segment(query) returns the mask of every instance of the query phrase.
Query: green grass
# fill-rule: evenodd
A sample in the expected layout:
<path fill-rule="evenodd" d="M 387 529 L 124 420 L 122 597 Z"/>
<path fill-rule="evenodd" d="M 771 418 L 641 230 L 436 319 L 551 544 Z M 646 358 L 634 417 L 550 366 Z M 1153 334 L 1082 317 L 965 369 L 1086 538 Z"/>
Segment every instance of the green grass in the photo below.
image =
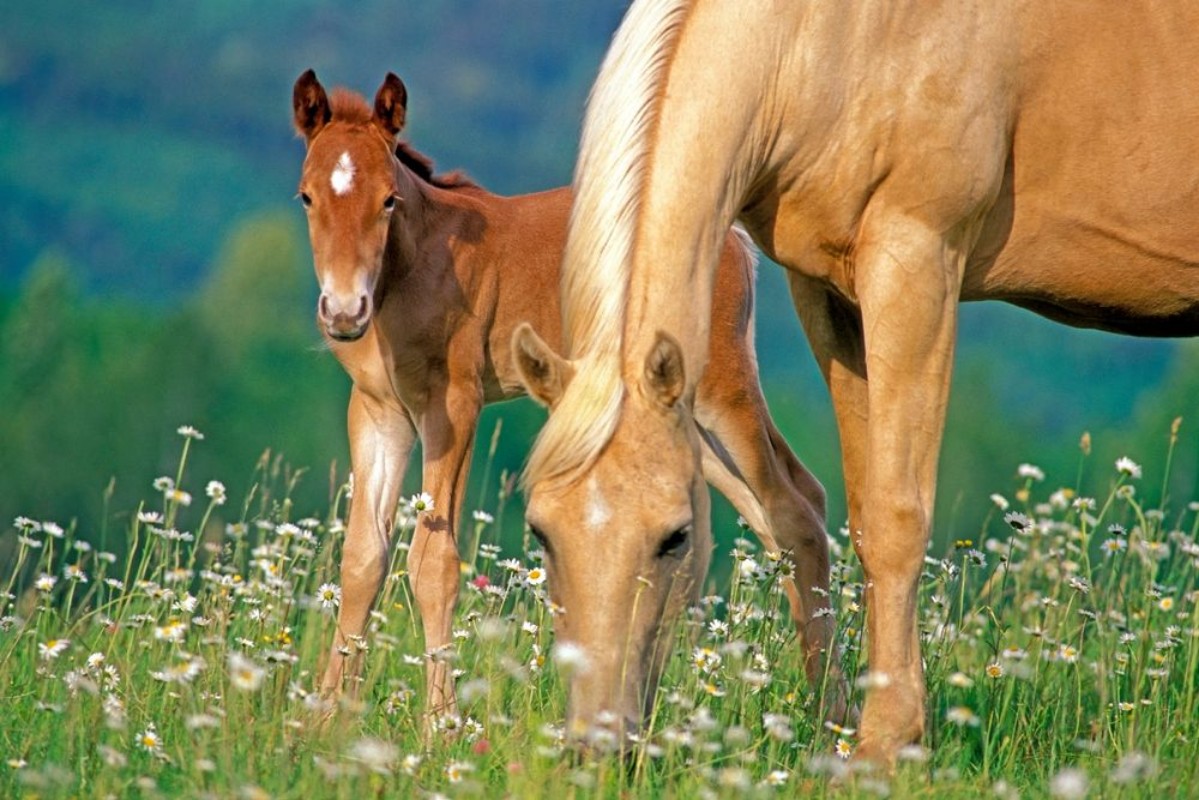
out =
<path fill-rule="evenodd" d="M 423 644 L 403 576 L 412 515 L 402 515 L 396 554 L 369 636 L 361 706 L 343 709 L 322 726 L 322 701 L 311 692 L 333 629 L 340 533 L 349 497 L 340 494 L 323 519 L 292 519 L 292 476 L 265 462 L 239 505 L 187 478 L 187 452 L 205 443 L 185 436 L 178 470 L 120 531 L 99 520 L 87 540 L 127 538 L 124 557 L 106 555 L 74 530 L 21 518 L 11 531 L 13 562 L 0 629 L 0 694 L 8 723 L 0 731 L 0 797 L 402 797 L 427 795 L 505 797 L 877 797 L 1184 797 L 1199 780 L 1198 639 L 1194 625 L 1199 504 L 1159 499 L 1175 438 L 1159 469 L 1102 467 L 1099 485 L 1080 487 L 1025 466 L 1006 495 L 958 516 L 977 520 L 971 534 L 930 555 L 921 585 L 921 624 L 929 687 L 926 747 L 909 749 L 893 778 L 853 774 L 836 751 L 853 749 L 856 737 L 815 717 L 816 698 L 806 685 L 774 562 L 744 538 L 718 550 L 728 575 L 682 623 L 650 726 L 625 762 L 598 753 L 583 759 L 563 742 L 564 689 L 554 667 L 545 587 L 526 580 L 537 554 L 501 551 L 487 517 L 466 522 L 463 596 L 457 614 L 454 660 L 462 706 L 457 736 L 422 735 Z M 834 534 L 833 596 L 847 671 L 861 684 L 861 570 L 843 534 Z"/>

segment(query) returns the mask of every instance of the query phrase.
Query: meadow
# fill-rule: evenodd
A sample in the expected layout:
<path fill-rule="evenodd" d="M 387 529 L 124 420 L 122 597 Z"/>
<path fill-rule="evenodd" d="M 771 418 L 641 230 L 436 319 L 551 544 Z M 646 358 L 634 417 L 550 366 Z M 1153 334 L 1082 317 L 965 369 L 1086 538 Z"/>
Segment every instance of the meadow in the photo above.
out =
<path fill-rule="evenodd" d="M 200 431 L 180 427 L 180 457 L 173 473 L 156 479 L 138 509 L 106 509 L 103 518 L 71 524 L 17 517 L 6 535 L 17 539 L 0 617 L 0 692 L 8 722 L 0 732 L 0 797 L 630 797 L 1185 797 L 1199 784 L 1196 605 L 1199 501 L 1165 495 L 1179 424 L 1142 465 L 1136 453 L 1113 464 L 1093 464 L 1089 436 L 1079 442 L 1077 474 L 1047 474 L 1032 463 L 1012 465 L 1013 479 L 982 505 L 958 509 L 955 538 L 930 550 L 921 584 L 921 626 L 929 687 L 927 734 L 923 746 L 907 748 L 893 777 L 854 771 L 855 731 L 820 719 L 818 687 L 807 687 L 780 585 L 792 568 L 785 555 L 763 552 L 748 530 L 722 531 L 711 583 L 681 625 L 649 724 L 623 760 L 613 754 L 616 742 L 596 731 L 585 756 L 565 741 L 563 674 L 589 666 L 569 649 L 555 649 L 545 573 L 530 542 L 498 542 L 508 496 L 492 497 L 465 522 L 461 545 L 463 585 L 452 652 L 425 655 L 405 579 L 406 543 L 417 513 L 412 500 L 402 505 L 392 566 L 368 636 L 360 702 L 331 704 L 313 693 L 339 603 L 337 562 L 352 486 L 340 486 L 324 516 L 298 519 L 291 499 L 299 474 L 265 458 L 246 485 L 231 487 L 189 471 L 189 459 L 206 444 Z M 864 671 L 862 575 L 844 529 L 833 526 L 833 605 L 846 667 L 859 697 L 873 678 Z M 427 736 L 420 706 L 426 657 L 453 659 L 462 715 L 439 718 Z"/>

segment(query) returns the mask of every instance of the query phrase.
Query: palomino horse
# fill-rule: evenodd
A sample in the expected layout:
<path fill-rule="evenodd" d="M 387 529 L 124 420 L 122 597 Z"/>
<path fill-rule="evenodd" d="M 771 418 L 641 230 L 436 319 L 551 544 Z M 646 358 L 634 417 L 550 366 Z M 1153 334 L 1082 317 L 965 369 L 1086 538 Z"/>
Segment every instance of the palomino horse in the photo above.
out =
<path fill-rule="evenodd" d="M 885 764 L 923 733 L 925 694 L 916 608 L 918 578 L 929 539 L 959 300 L 1001 298 L 1070 324 L 1144 335 L 1192 335 L 1199 329 L 1199 5 L 1189 2 L 1084 3 L 899 2 L 855 4 L 753 0 L 635 0 L 611 46 L 589 101 L 574 186 L 576 195 L 562 272 L 566 359 L 555 363 L 570 377 L 530 457 L 528 518 L 550 544 L 550 580 L 580 581 L 581 562 L 573 552 L 594 496 L 629 511 L 604 533 L 613 550 L 698 520 L 696 439 L 688 403 L 706 364 L 714 269 L 724 235 L 736 217 L 770 256 L 785 266 L 810 345 L 829 385 L 841 436 L 852 539 L 865 570 L 870 675 L 857 753 L 866 761 Z M 672 391 L 663 393 L 647 363 L 674 362 Z M 587 697 L 587 707 L 617 708 L 618 697 Z M 630 476 L 655 475 L 653 490 Z M 608 591 L 634 593 L 628 579 Z"/>
<path fill-rule="evenodd" d="M 406 90 L 400 79 L 389 73 L 370 107 L 360 96 L 339 90 L 329 99 L 312 70 L 299 77 L 293 91 L 294 124 L 308 145 L 298 192 L 307 214 L 320 295 L 317 317 L 331 348 L 354 382 L 347 417 L 355 488 L 341 566 L 342 596 L 336 635 L 321 684 L 325 694 L 356 691 L 361 657 L 358 647 L 386 568 L 399 492 L 416 436 L 423 442 L 423 484 L 433 498 L 433 512 L 420 515 L 408 557 L 408 570 L 430 657 L 450 644 L 452 615 L 460 582 L 457 529 L 480 410 L 483 404 L 523 393 L 510 345 L 518 321 L 530 321 L 553 347 L 560 347 L 559 268 L 571 199 L 569 188 L 511 198 L 495 196 L 459 177 L 433 177 L 429 162 L 396 138 L 406 122 Z M 704 471 L 759 533 L 770 550 L 786 549 L 796 555 L 797 585 L 785 587 L 807 651 L 813 680 L 821 676 L 821 653 L 832 648 L 832 622 L 819 612 L 829 582 L 823 489 L 792 454 L 769 417 L 759 385 L 752 343 L 753 259 L 742 236 L 724 236 L 710 347 L 713 366 L 696 397 L 696 418 L 705 428 Z M 640 605 L 645 626 L 656 627 L 699 588 L 711 553 L 706 520 L 675 519 L 643 543 L 608 545 L 602 531 L 636 513 L 595 496 L 586 511 L 600 538 L 591 541 L 579 564 L 601 578 L 614 564 L 674 588 L 670 604 Z M 558 391 L 537 356 L 550 348 L 525 325 L 516 358 L 537 399 L 551 406 Z M 610 591 L 604 582 L 580 577 L 555 588 L 565 607 L 566 628 Z M 427 659 L 428 711 L 452 714 L 456 702 L 445 659 Z M 646 471 L 638 487 L 653 494 L 657 476 Z M 597 668 L 579 680 L 608 679 L 615 673 Z M 843 696 L 834 658 L 830 668 L 837 697 Z M 611 600 L 628 621 L 627 597 Z M 660 365 L 664 386 L 676 362 Z"/>

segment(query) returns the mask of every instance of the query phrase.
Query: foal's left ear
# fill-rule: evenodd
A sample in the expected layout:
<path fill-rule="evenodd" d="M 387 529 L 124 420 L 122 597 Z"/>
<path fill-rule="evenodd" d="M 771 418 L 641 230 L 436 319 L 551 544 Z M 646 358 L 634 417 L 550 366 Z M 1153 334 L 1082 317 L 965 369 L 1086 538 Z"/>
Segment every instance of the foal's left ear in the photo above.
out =
<path fill-rule="evenodd" d="M 312 69 L 308 69 L 296 81 L 293 88 L 293 122 L 298 132 L 309 142 L 331 119 L 332 113 L 327 95 Z"/>
<path fill-rule="evenodd" d="M 679 342 L 672 336 L 664 331 L 658 331 L 654 344 L 646 358 L 644 371 L 645 387 L 649 396 L 666 408 L 672 408 L 682 395 L 685 388 L 685 374 L 683 353 Z"/>
<path fill-rule="evenodd" d="M 393 73 L 389 72 L 376 94 L 374 106 L 374 120 L 390 137 L 395 137 L 404 127 L 406 120 L 407 90 L 401 79 Z"/>
<path fill-rule="evenodd" d="M 511 347 L 514 365 L 529 396 L 551 409 L 561 397 L 574 372 L 570 362 L 557 354 L 536 333 L 528 323 L 522 323 L 514 330 Z"/>

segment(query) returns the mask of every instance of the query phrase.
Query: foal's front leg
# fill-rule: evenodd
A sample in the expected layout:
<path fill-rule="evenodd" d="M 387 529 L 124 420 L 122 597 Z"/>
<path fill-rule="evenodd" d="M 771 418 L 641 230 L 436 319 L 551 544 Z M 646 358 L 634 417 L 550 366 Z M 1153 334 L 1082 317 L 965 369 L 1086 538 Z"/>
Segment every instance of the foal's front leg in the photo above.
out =
<path fill-rule="evenodd" d="M 426 649 L 427 713 L 431 722 L 439 717 L 456 714 L 457 710 L 449 658 L 453 619 L 460 579 L 460 563 L 457 532 L 481 404 L 481 390 L 473 384 L 448 386 L 432 392 L 420 424 L 424 452 L 423 475 L 425 490 L 433 497 L 433 510 L 420 515 L 408 559 L 409 579 L 424 627 Z"/>
<path fill-rule="evenodd" d="M 365 632 L 370 611 L 383 581 L 390 551 L 395 512 L 402 483 L 415 438 L 415 429 L 408 414 L 397 401 L 384 402 L 370 397 L 355 387 L 351 394 L 347 416 L 354 487 L 348 526 L 342 554 L 341 569 L 342 596 L 335 636 L 321 684 L 322 696 L 331 697 L 346 691 L 352 698 L 358 695 L 363 648 L 359 647 Z"/>

